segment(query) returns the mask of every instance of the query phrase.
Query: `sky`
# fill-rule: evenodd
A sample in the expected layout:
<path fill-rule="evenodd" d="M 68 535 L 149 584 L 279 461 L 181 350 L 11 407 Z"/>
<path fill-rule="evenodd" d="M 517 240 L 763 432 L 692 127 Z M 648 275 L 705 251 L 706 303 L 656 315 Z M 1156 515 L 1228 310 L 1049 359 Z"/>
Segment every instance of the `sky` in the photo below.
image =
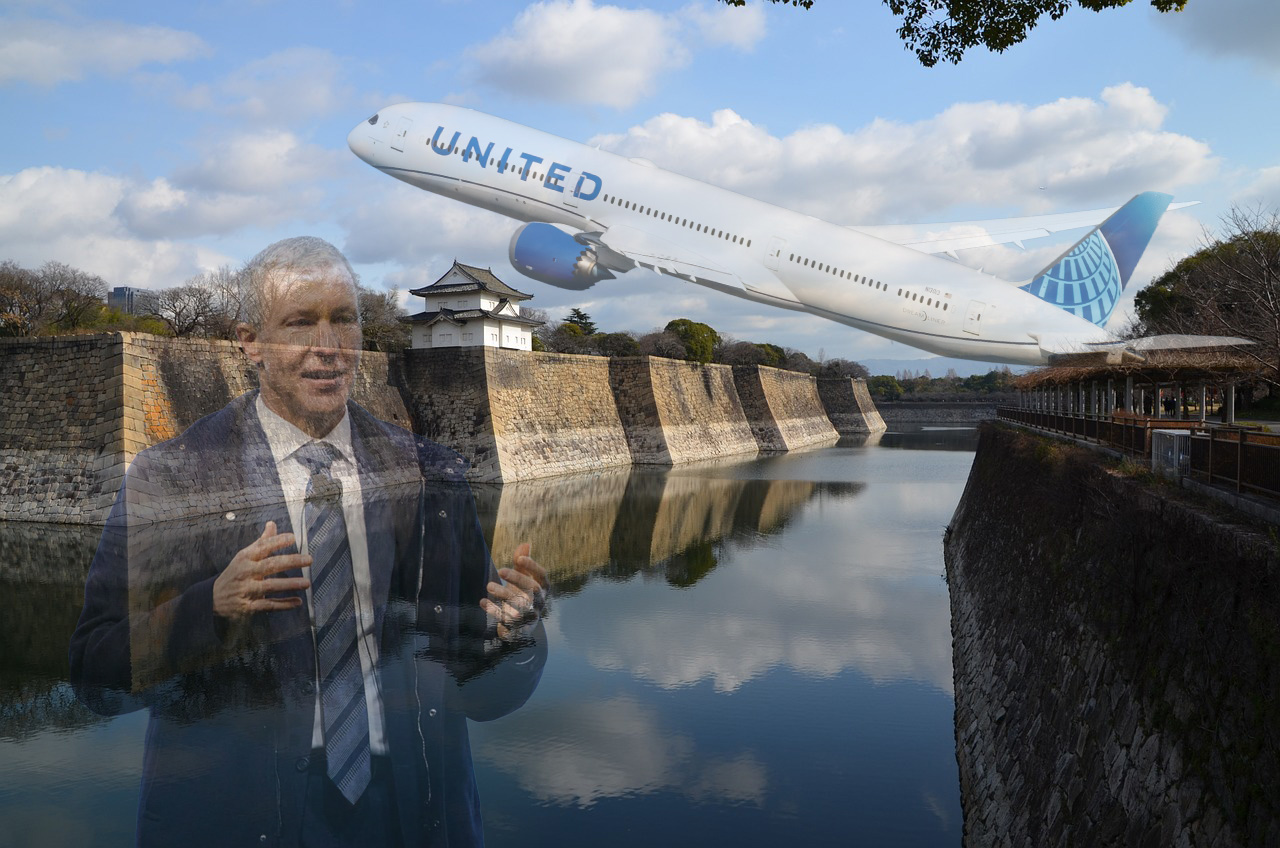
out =
<path fill-rule="evenodd" d="M 819 318 L 777 310 L 638 269 L 583 292 L 559 290 L 521 276 L 509 266 L 506 247 L 519 223 L 420 191 L 374 171 L 346 149 L 349 130 L 387 104 L 444 100 L 614 151 L 839 224 L 919 223 L 1072 211 L 1119 205 L 1141 190 L 1162 190 L 1200 205 L 1166 214 L 1112 321 L 1124 323 L 1135 291 L 1205 242 L 1233 206 L 1280 208 L 1280 4 L 1272 0 L 1191 0 L 1181 14 L 1161 15 L 1141 1 L 1099 14 L 1076 8 L 1002 54 L 972 50 L 960 64 L 923 68 L 897 37 L 894 17 L 881 4 L 817 0 L 809 11 L 752 1 L 742 9 L 702 0 L 609 3 L 605 0 L 429 0 L 413 3 L 198 0 L 187 4 L 0 1 L 0 257 L 32 268 L 54 259 L 100 275 L 110 284 L 162 289 L 224 264 L 239 265 L 276 239 L 305 234 L 326 237 L 346 253 L 367 287 L 395 289 L 414 312 L 406 290 L 438 280 L 455 260 L 492 269 L 556 320 L 580 307 L 604 330 L 649 332 L 679 317 L 705 322 L 725 336 L 798 348 L 811 356 L 877 362 L 923 359 L 929 354 Z M 1084 232 L 1012 246 L 963 251 L 958 260 L 1010 280 L 1029 280 Z"/>

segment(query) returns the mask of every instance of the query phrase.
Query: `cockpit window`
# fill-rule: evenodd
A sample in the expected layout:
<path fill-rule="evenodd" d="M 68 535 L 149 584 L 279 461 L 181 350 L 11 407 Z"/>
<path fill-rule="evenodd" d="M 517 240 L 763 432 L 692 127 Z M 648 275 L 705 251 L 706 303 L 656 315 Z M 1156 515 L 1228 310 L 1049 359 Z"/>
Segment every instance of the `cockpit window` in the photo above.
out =
<path fill-rule="evenodd" d="M 372 117 L 368 119 L 368 124 L 375 127 L 379 119 L 379 115 L 375 113 Z"/>

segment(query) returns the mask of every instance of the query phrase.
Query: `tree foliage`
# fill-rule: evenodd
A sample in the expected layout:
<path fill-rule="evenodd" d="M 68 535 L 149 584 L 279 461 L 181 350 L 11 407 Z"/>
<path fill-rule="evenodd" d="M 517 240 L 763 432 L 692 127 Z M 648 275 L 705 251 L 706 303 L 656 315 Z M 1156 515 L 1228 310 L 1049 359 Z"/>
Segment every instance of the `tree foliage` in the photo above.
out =
<path fill-rule="evenodd" d="M 1060 20 L 1074 5 L 1096 12 L 1128 5 L 1133 0 L 882 0 L 900 21 L 897 33 L 907 49 L 914 51 L 922 65 L 932 68 L 939 60 L 957 64 L 968 49 L 981 45 L 994 52 L 1001 52 L 1023 41 L 1034 27 L 1047 15 L 1052 20 Z M 1151 6 L 1161 12 L 1175 12 L 1184 9 L 1188 0 L 1150 0 Z M 811 8 L 813 0 L 770 0 L 775 3 Z M 731 6 L 746 6 L 745 0 L 720 0 Z"/>
<path fill-rule="evenodd" d="M 598 328 L 587 313 L 577 308 L 572 308 L 569 315 L 565 320 L 565 323 L 577 326 L 582 331 L 582 335 L 587 336 L 591 336 L 598 332 Z"/>
<path fill-rule="evenodd" d="M 398 302 L 396 290 L 375 291 L 361 286 L 358 290 L 358 306 L 361 325 L 363 349 L 384 352 L 400 352 L 410 345 L 411 328 L 400 319 L 408 313 Z"/>
<path fill-rule="evenodd" d="M 1134 301 L 1142 334 L 1182 333 L 1200 335 L 1238 336 L 1253 340 L 1256 344 L 1237 348 L 1238 352 L 1252 359 L 1259 366 L 1261 378 L 1280 386 L 1280 214 L 1236 207 L 1223 219 L 1224 231 L 1219 238 L 1206 237 L 1206 244 L 1196 253 L 1184 259 L 1137 293 Z"/>
<path fill-rule="evenodd" d="M 682 358 L 703 363 L 711 362 L 714 350 L 720 341 L 720 336 L 707 324 L 682 318 L 670 321 L 664 329 L 665 332 L 674 334 L 680 341 L 684 349 Z"/>

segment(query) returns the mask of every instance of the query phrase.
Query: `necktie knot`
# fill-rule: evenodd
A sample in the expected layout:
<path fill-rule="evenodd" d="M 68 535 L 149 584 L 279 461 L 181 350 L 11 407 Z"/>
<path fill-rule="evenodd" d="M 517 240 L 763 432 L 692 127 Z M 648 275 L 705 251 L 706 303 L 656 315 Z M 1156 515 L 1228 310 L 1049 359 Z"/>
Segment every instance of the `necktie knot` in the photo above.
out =
<path fill-rule="evenodd" d="M 302 446 L 295 452 L 295 456 L 313 475 L 318 474 L 325 476 L 330 476 L 330 467 L 341 455 L 339 450 L 328 442 L 312 441 Z"/>

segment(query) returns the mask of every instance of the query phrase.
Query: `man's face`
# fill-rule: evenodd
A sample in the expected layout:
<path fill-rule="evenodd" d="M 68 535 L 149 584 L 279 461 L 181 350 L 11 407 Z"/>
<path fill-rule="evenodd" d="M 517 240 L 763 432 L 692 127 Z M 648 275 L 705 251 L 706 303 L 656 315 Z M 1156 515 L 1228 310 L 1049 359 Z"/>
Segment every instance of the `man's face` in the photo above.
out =
<path fill-rule="evenodd" d="M 299 276 L 285 271 L 267 286 L 266 314 L 258 330 L 242 325 L 238 332 L 247 354 L 259 366 L 261 394 L 268 407 L 313 437 L 324 436 L 341 419 L 359 361 L 362 338 L 358 318 L 358 304 L 352 279 L 344 272 L 331 271 Z"/>

